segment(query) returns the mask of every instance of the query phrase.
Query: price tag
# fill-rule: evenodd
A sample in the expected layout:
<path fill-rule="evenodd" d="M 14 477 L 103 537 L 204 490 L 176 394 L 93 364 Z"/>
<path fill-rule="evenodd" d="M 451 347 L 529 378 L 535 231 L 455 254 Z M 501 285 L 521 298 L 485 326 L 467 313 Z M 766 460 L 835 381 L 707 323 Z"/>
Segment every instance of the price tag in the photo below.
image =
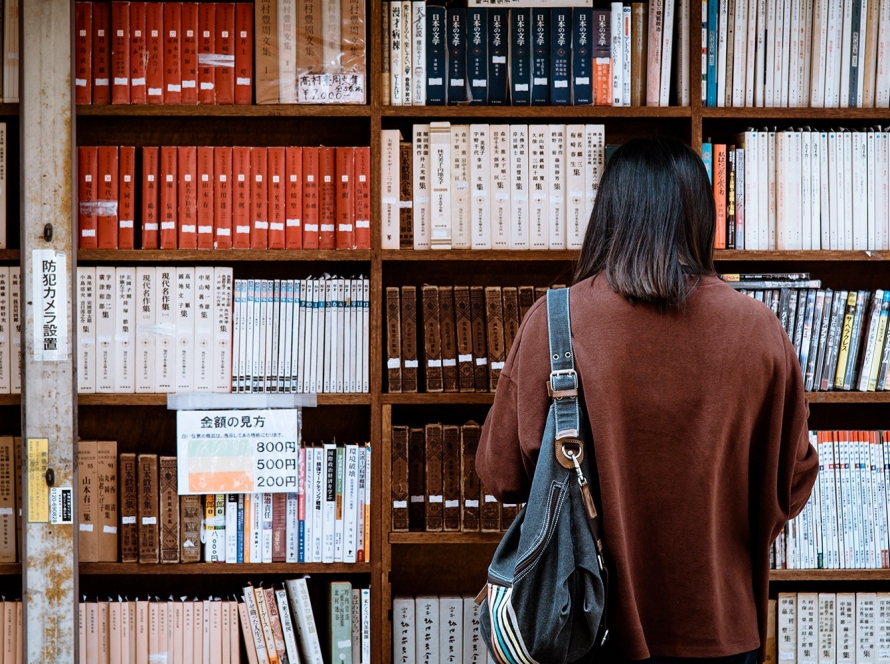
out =
<path fill-rule="evenodd" d="M 298 79 L 298 100 L 303 103 L 352 103 L 361 104 L 365 103 L 365 78 L 363 74 L 351 73 L 342 73 L 340 74 L 299 74 Z"/>
<path fill-rule="evenodd" d="M 179 495 L 218 493 L 284 493 L 297 491 L 298 451 L 300 438 L 299 413 L 298 409 L 278 409 L 274 410 L 210 410 L 177 412 L 178 491 Z"/>

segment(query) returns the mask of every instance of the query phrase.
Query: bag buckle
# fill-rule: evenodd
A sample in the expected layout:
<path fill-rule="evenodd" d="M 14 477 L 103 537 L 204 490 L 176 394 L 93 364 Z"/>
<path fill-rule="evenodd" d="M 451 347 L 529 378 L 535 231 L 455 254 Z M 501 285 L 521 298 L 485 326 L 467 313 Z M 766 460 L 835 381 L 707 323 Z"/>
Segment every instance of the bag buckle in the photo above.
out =
<path fill-rule="evenodd" d="M 577 398 L 579 385 L 577 372 L 573 369 L 565 369 L 551 371 L 550 378 L 547 383 L 548 396 L 554 399 L 573 398 Z"/>

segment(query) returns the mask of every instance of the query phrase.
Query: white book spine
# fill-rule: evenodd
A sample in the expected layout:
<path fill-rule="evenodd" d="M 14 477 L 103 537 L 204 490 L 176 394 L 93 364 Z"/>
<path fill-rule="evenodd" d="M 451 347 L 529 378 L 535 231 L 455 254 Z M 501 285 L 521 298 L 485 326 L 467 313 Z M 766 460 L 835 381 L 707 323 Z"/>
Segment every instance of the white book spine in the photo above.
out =
<path fill-rule="evenodd" d="M 792 593 L 779 593 L 777 610 L 778 616 L 777 632 L 778 652 L 779 661 L 795 661 L 797 657 L 797 628 L 796 624 L 797 618 L 796 595 Z"/>
<path fill-rule="evenodd" d="M 843 5 L 842 35 L 840 42 L 842 44 L 840 74 L 840 107 L 846 108 L 851 106 L 855 100 L 850 100 L 850 82 L 852 47 L 852 32 L 853 34 L 852 22 L 853 2 L 857 0 L 844 0 Z"/>
<path fill-rule="evenodd" d="M 762 108 L 765 104 L 767 69 L 768 71 L 767 56 L 767 34 L 766 23 L 767 17 L 766 0 L 756 0 L 757 5 L 756 12 L 757 21 L 756 26 L 756 51 L 754 85 L 754 105 Z"/>
<path fill-rule="evenodd" d="M 288 662 L 293 662 L 299 664 L 300 658 L 293 618 L 291 614 L 285 589 L 276 589 L 274 592 L 287 654 Z"/>
<path fill-rule="evenodd" d="M 411 3 L 412 13 L 412 47 L 411 52 L 413 65 L 411 74 L 412 94 L 412 104 L 418 106 L 426 106 L 426 85 L 427 81 L 426 70 L 426 2 L 422 0 L 415 0 Z"/>
<path fill-rule="evenodd" d="M 412 54 L 413 46 L 412 27 L 413 29 L 413 17 L 412 4 L 411 0 L 401 0 L 401 37 L 400 41 L 402 49 L 401 57 L 402 77 L 402 105 L 407 106 L 413 105 L 413 82 L 412 78 L 413 62 Z"/>
<path fill-rule="evenodd" d="M 76 294 L 78 326 L 78 357 L 77 361 L 78 381 L 78 393 L 94 393 L 96 385 L 96 268 L 77 266 L 77 290 Z M 4 318 L 8 319 L 9 315 L 4 316 L 3 303 L 0 303 L 0 336 L 0 376 L 5 373 L 1 370 L 9 365 L 5 359 L 4 348 L 8 354 L 9 344 L 3 337 L 6 333 L 7 323 L 2 322 Z M 0 267 L 0 282 L 8 282 L 9 268 Z M 154 294 L 150 291 L 147 308 L 149 312 L 153 312 L 151 300 Z M 0 386 L 0 393 L 4 393 L 2 386 Z M 144 299 L 140 297 L 141 302 L 145 303 Z M 0 283 L 0 291 L 4 285 Z M 0 377 L 0 384 L 4 381 Z M 153 272 L 154 268 L 148 268 Z"/>
<path fill-rule="evenodd" d="M 238 494 L 227 494 L 225 508 L 225 562 L 231 564 L 237 563 L 238 507 Z"/>
<path fill-rule="evenodd" d="M 586 137 L 584 125 L 566 125 L 566 160 L 567 239 L 566 246 L 570 249 L 580 249 L 583 241 L 588 219 L 585 215 L 586 207 L 585 156 Z"/>
<path fill-rule="evenodd" d="M 562 124 L 550 124 L 548 128 L 548 144 L 550 177 L 548 194 L 550 227 L 549 240 L 549 249 L 566 249 L 566 227 L 566 126 Z"/>
<path fill-rule="evenodd" d="M 118 267 L 115 271 L 115 297 L 114 368 L 114 392 L 119 393 L 131 393 L 135 391 L 134 381 L 135 377 L 134 357 L 135 331 L 134 293 L 135 289 L 135 267 Z"/>
<path fill-rule="evenodd" d="M 728 26 L 729 17 L 728 10 L 729 1 L 719 2 L 717 60 L 717 107 L 725 107 L 726 79 Z"/>
<path fill-rule="evenodd" d="M 876 637 L 875 664 L 890 664 L 890 593 L 884 592 L 878 592 L 876 595 Z"/>
<path fill-rule="evenodd" d="M 297 42 L 296 17 L 296 0 L 278 0 L 278 89 L 279 103 L 286 104 L 297 103 L 296 76 L 296 46 Z"/>
<path fill-rule="evenodd" d="M 756 133 L 757 145 L 757 180 L 758 184 L 757 211 L 757 218 L 758 238 L 756 247 L 759 251 L 768 249 L 770 244 L 770 185 L 771 179 L 769 170 L 770 162 L 770 134 L 766 130 Z"/>
<path fill-rule="evenodd" d="M 361 655 L 360 664 L 371 664 L 371 609 L 370 588 L 361 589 Z"/>
<path fill-rule="evenodd" d="M 394 0 L 387 3 L 390 9 L 389 34 L 391 38 L 390 63 L 390 106 L 402 106 L 404 94 L 402 88 L 404 84 L 403 71 L 403 50 L 401 42 L 403 33 L 402 18 L 402 1 Z"/>
<path fill-rule="evenodd" d="M 867 168 L 867 179 L 865 189 L 865 196 L 867 208 L 868 238 L 868 249 L 876 250 L 881 248 L 881 223 L 877 216 L 877 203 L 879 195 L 878 190 L 877 171 L 878 161 L 876 135 L 875 130 L 869 130 L 866 134 Z"/>
<path fill-rule="evenodd" d="M 438 636 L 439 649 L 438 656 L 438 661 L 444 664 L 463 661 L 462 649 L 463 645 L 463 600 L 458 596 L 439 596 L 439 608 L 440 628 Z"/>
<path fill-rule="evenodd" d="M 817 638 L 817 619 L 818 597 L 816 593 L 799 593 L 797 597 L 797 647 L 796 660 L 798 664 L 817 664 L 817 649 L 818 643 Z"/>
<path fill-rule="evenodd" d="M 511 240 L 510 233 L 511 229 L 510 170 L 510 125 L 490 125 L 490 130 L 492 211 L 491 222 L 492 249 L 506 250 L 510 248 Z"/>
<path fill-rule="evenodd" d="M 817 132 L 808 132 L 810 140 L 810 180 L 802 182 L 804 187 L 809 187 L 811 238 L 811 249 L 816 250 L 821 249 L 821 163 L 824 157 L 821 147 L 821 134 Z"/>
<path fill-rule="evenodd" d="M 548 197 L 550 185 L 549 156 L 549 138 L 547 125 L 529 125 L 530 201 L 530 249 L 547 249 L 549 245 L 550 229 Z"/>
<path fill-rule="evenodd" d="M 800 70 L 798 67 L 798 53 L 800 49 L 801 23 L 801 16 L 802 0 L 791 0 L 791 13 L 789 31 L 789 59 L 787 63 L 789 83 L 788 98 L 788 106 L 793 107 L 798 107 L 798 98 L 800 83 Z"/>
<path fill-rule="evenodd" d="M 318 370 L 319 374 L 316 391 L 320 393 L 331 393 L 331 368 L 332 350 L 337 344 L 336 320 L 334 314 L 336 287 L 336 279 L 328 278 L 322 282 L 324 307 L 323 312 L 323 326 L 320 331 L 322 336 L 319 340 L 320 344 L 323 340 L 323 348 L 319 348 L 320 353 Z"/>
<path fill-rule="evenodd" d="M 514 250 L 529 249 L 529 142 L 527 125 L 511 125 L 509 129 L 510 133 L 510 163 L 509 170 L 511 177 L 510 186 L 511 192 L 510 211 L 511 215 L 510 242 L 509 248 Z"/>
<path fill-rule="evenodd" d="M 115 348 L 114 337 L 116 329 L 115 324 L 115 313 L 116 283 L 114 267 L 100 266 L 96 268 L 96 291 L 97 295 L 96 316 L 96 392 L 103 393 L 114 393 L 114 370 Z"/>
<path fill-rule="evenodd" d="M 335 563 L 336 515 L 336 445 L 327 442 L 323 447 L 324 463 L 321 478 L 323 494 L 322 515 L 323 548 L 321 563 Z"/>
<path fill-rule="evenodd" d="M 883 131 L 878 133 L 877 139 L 878 147 L 878 190 L 876 194 L 877 199 L 876 204 L 880 221 L 881 234 L 882 240 L 880 249 L 885 250 L 890 249 L 890 132 Z"/>
<path fill-rule="evenodd" d="M 369 393 L 369 369 L 370 313 L 370 281 L 366 278 L 362 278 L 362 318 L 360 347 L 362 352 L 362 380 L 361 393 Z"/>
<path fill-rule="evenodd" d="M 746 93 L 747 39 L 747 14 L 748 4 L 747 0 L 736 0 L 735 9 L 735 16 L 731 18 L 735 21 L 734 32 L 734 46 L 732 68 L 733 73 L 732 78 L 733 85 L 732 90 L 732 103 L 734 107 L 744 106 Z"/>
<path fill-rule="evenodd" d="M 863 250 L 865 247 L 866 227 L 858 217 L 857 212 L 856 180 L 854 171 L 857 167 L 858 154 L 854 148 L 854 134 L 859 133 L 846 131 L 841 134 L 842 141 L 844 174 L 844 244 L 843 249 L 848 250 L 855 249 L 856 239 L 857 234 L 861 233 Z"/>
<path fill-rule="evenodd" d="M 813 62 L 811 66 L 810 89 L 810 107 L 825 107 L 825 88 L 827 72 L 828 18 L 828 0 L 815 0 L 813 10 Z"/>
<path fill-rule="evenodd" d="M 757 44 L 757 16 L 759 0 L 748 0 L 747 17 L 746 16 L 747 28 L 747 34 L 745 52 L 746 60 L 745 64 L 744 105 L 748 107 L 754 106 L 755 96 L 755 75 Z"/>
<path fill-rule="evenodd" d="M 400 173 L 399 169 L 400 153 L 399 146 L 400 134 L 398 130 L 391 130 L 383 129 L 381 133 L 381 175 L 380 179 L 381 195 L 381 249 L 399 249 L 399 245 Z"/>
<path fill-rule="evenodd" d="M 194 355 L 195 339 L 195 268 L 179 267 L 175 269 L 176 289 L 176 326 L 175 369 L 176 391 L 181 392 L 192 392 L 194 388 L 194 373 L 195 359 Z"/>
<path fill-rule="evenodd" d="M 631 49 L 632 43 L 631 36 L 632 8 L 628 5 L 623 5 L 622 14 L 622 80 L 623 86 L 622 97 L 625 106 L 630 106 L 631 90 Z"/>
<path fill-rule="evenodd" d="M 214 283 L 212 317 L 214 324 L 212 332 L 211 382 L 212 392 L 225 393 L 232 391 L 231 379 L 232 375 L 232 344 L 233 332 L 232 328 L 233 308 L 232 304 L 233 292 L 233 269 L 229 267 L 213 267 L 213 279 Z"/>
<path fill-rule="evenodd" d="M 855 50 L 855 54 L 857 58 L 857 96 L 855 102 L 855 106 L 860 108 L 864 106 L 865 56 L 865 43 L 868 31 L 867 26 L 868 8 L 869 0 L 860 0 L 860 22 L 857 48 Z"/>
<path fill-rule="evenodd" d="M 427 166 L 428 172 L 429 219 L 430 249 L 452 249 L 451 170 L 452 165 L 451 148 L 451 128 L 449 122 L 434 122 L 429 125 L 428 134 L 428 146 L 429 162 Z"/>
<path fill-rule="evenodd" d="M 359 473 L 359 445 L 349 444 L 345 448 L 345 463 L 343 489 L 343 525 L 344 529 L 343 544 L 343 563 L 355 563 L 357 550 L 358 506 L 359 499 L 358 495 Z"/>
<path fill-rule="evenodd" d="M 782 107 L 788 107 L 790 94 L 790 72 L 792 63 L 791 56 L 791 30 L 793 15 L 793 3 L 800 0 L 784 0 L 783 5 L 783 17 L 782 60 L 781 82 L 782 82 L 780 103 Z"/>
<path fill-rule="evenodd" d="M 664 0 L 664 5 L 661 58 L 661 77 L 659 101 L 659 106 L 666 107 L 669 103 L 670 87 L 672 67 L 672 58 L 674 38 L 674 22 L 675 4 L 676 0 Z"/>
<path fill-rule="evenodd" d="M 829 188 L 829 160 L 830 156 L 827 132 L 818 132 L 818 158 L 817 163 L 819 167 L 819 213 L 818 217 L 821 233 L 821 249 L 826 250 L 830 248 L 830 211 Z"/>
<path fill-rule="evenodd" d="M 291 607 L 291 613 L 295 616 L 296 630 L 302 653 L 306 664 L 324 664 L 318 633 L 310 599 L 306 578 L 298 578 L 285 581 L 288 597 Z"/>
<path fill-rule="evenodd" d="M 795 219 L 787 200 L 788 170 L 788 145 L 790 132 L 782 132 L 775 133 L 775 198 L 776 250 L 791 250 L 791 221 Z"/>
<path fill-rule="evenodd" d="M 623 63 L 623 6 L 621 2 L 610 2 L 610 29 L 611 41 L 610 48 L 612 64 L 612 106 L 624 106 L 624 91 L 623 74 L 624 70 Z"/>
<path fill-rule="evenodd" d="M 409 597 L 394 597 L 393 602 L 393 664 L 414 664 L 417 660 L 416 652 L 415 615 L 415 600 Z"/>
<path fill-rule="evenodd" d="M 828 0 L 828 9 L 826 47 L 826 65 L 824 73 L 825 83 L 825 101 L 824 106 L 835 108 L 840 105 L 840 73 L 843 27 L 842 23 L 843 7 L 844 0 Z"/>
<path fill-rule="evenodd" d="M 756 176 L 758 168 L 758 131 L 746 131 L 744 137 L 744 248 L 750 250 L 759 250 L 759 213 L 758 180 Z"/>
<path fill-rule="evenodd" d="M 489 124 L 472 124 L 470 128 L 471 159 L 470 164 L 471 210 L 471 244 L 473 249 L 491 249 L 491 175 L 490 171 L 491 163 L 491 142 Z"/>
<path fill-rule="evenodd" d="M 876 106 L 880 108 L 890 108 L 890 0 L 880 0 L 876 72 Z"/>
<path fill-rule="evenodd" d="M 836 640 L 835 636 L 836 620 L 836 597 L 834 593 L 819 593 L 818 598 L 818 658 L 819 664 L 834 664 L 836 653 Z"/>
<path fill-rule="evenodd" d="M 856 592 L 856 663 L 871 664 L 875 661 L 876 633 L 876 619 L 875 614 L 876 606 L 876 592 Z"/>
<path fill-rule="evenodd" d="M 430 181 L 429 166 L 430 144 L 430 124 L 416 124 L 413 128 L 413 209 L 412 214 L 414 242 L 414 250 L 430 249 Z"/>
<path fill-rule="evenodd" d="M 15 394 L 21 394 L 23 377 L 22 318 L 22 286 L 20 269 L 16 266 L 11 266 L 9 270 L 9 311 L 8 340 L 10 352 L 10 393 Z"/>
<path fill-rule="evenodd" d="M 603 124 L 586 124 L 585 129 L 585 199 L 586 203 L 584 215 L 585 219 L 585 231 L 594 207 L 600 179 L 604 166 L 605 138 L 605 129 Z"/>
<path fill-rule="evenodd" d="M 861 250 L 874 249 L 872 242 L 873 238 L 869 223 L 868 209 L 869 205 L 868 174 L 869 166 L 867 136 L 867 132 L 852 132 L 853 149 L 853 228 L 854 238 L 853 249 Z"/>
<path fill-rule="evenodd" d="M 777 45 L 779 41 L 775 30 L 778 10 L 780 4 L 779 0 L 763 0 L 766 5 L 766 18 L 764 30 L 765 48 L 765 107 L 776 107 L 776 88 L 775 81 Z"/>
<path fill-rule="evenodd" d="M 415 599 L 415 638 L 417 647 L 416 656 L 418 662 L 428 662 L 433 663 L 438 662 L 439 650 L 438 645 L 440 625 L 439 608 L 439 598 L 434 595 L 418 595 Z"/>
<path fill-rule="evenodd" d="M 453 249 L 471 249 L 471 241 L 470 169 L 469 140 L 469 125 L 451 125 L 451 155 L 452 159 L 451 172 L 451 223 L 452 245 Z"/>
<path fill-rule="evenodd" d="M 214 330 L 215 326 L 214 311 L 214 268 L 200 266 L 195 268 L 195 336 L 194 353 L 195 357 L 194 392 L 211 392 L 213 387 L 214 343 Z"/>
<path fill-rule="evenodd" d="M 800 210 L 801 250 L 812 250 L 811 204 L 809 199 L 811 177 L 810 173 L 811 153 L 810 131 L 794 132 L 799 138 L 799 167 L 797 171 L 798 193 L 798 202 Z"/>
<path fill-rule="evenodd" d="M 0 266 L 0 394 L 11 394 L 11 372 L 10 349 L 11 345 L 10 322 L 10 267 Z"/>

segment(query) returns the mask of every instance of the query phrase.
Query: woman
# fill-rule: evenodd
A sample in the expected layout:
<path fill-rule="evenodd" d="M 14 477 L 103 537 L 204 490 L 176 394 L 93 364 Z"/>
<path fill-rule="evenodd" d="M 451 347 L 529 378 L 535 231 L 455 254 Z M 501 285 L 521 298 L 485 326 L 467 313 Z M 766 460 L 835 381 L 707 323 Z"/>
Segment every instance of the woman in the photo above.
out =
<path fill-rule="evenodd" d="M 763 304 L 734 291 L 716 276 L 713 263 L 715 205 L 705 167 L 694 151 L 678 141 L 634 139 L 617 150 L 605 169 L 570 293 L 575 362 L 591 427 L 600 483 L 605 546 L 614 573 L 610 614 L 612 661 L 753 663 L 766 634 L 769 547 L 785 523 L 803 509 L 815 481 L 818 460 L 807 438 L 808 408 L 796 353 L 775 315 Z M 546 308 L 543 297 L 529 311 L 501 374 L 493 406 L 485 423 L 476 461 L 477 472 L 490 492 L 505 502 L 522 502 L 527 498 L 550 402 L 545 385 L 549 377 Z"/>

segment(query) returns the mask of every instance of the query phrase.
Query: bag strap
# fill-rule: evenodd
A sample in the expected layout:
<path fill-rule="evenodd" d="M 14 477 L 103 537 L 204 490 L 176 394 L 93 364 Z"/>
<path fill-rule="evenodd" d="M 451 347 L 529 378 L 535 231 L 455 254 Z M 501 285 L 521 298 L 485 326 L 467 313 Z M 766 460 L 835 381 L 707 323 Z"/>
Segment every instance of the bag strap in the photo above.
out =
<path fill-rule="evenodd" d="M 551 372 L 547 385 L 548 395 L 552 397 L 556 428 L 556 458 L 562 466 L 569 469 L 575 467 L 571 454 L 577 456 L 578 462 L 582 461 L 584 450 L 580 429 L 579 378 L 575 369 L 572 343 L 569 304 L 569 288 L 547 290 L 548 331 Z"/>

